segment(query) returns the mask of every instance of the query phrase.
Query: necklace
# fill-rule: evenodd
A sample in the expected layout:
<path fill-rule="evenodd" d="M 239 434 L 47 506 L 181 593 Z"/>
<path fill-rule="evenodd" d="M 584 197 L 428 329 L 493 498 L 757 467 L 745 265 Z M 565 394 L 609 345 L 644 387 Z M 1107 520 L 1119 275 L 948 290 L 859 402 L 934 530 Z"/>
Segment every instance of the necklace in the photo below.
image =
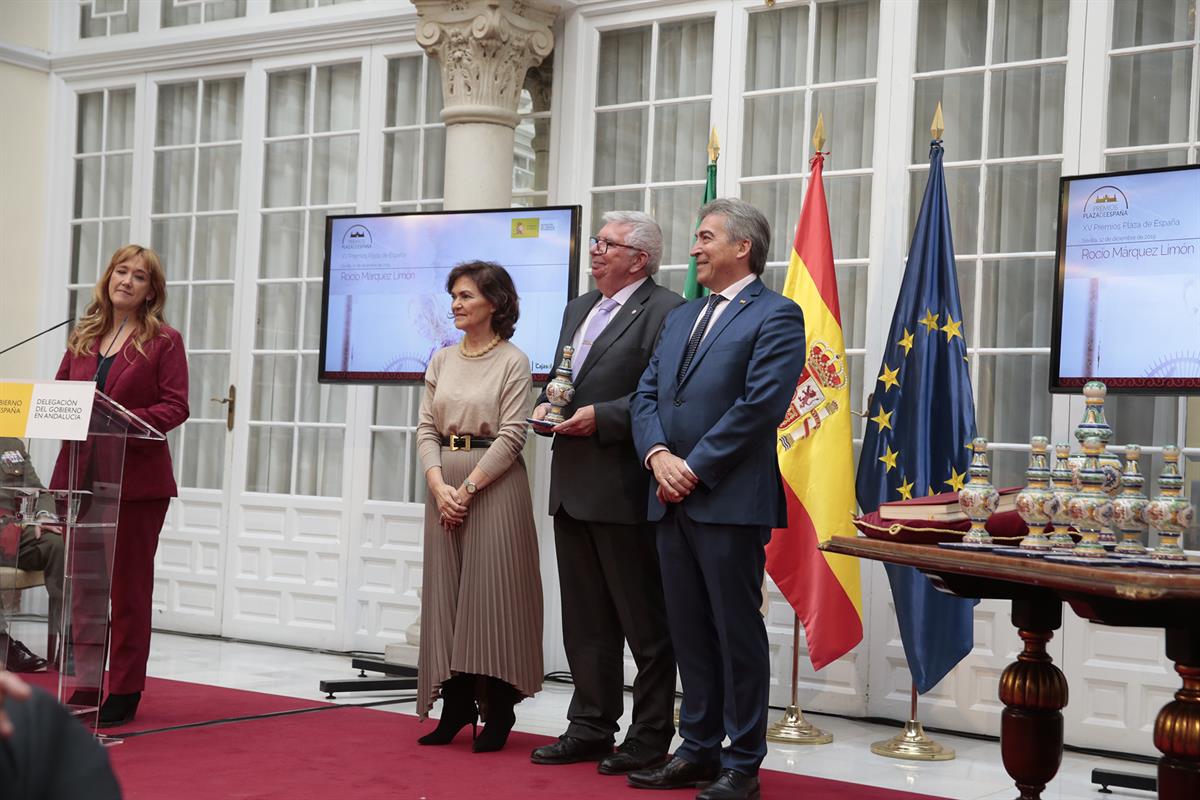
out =
<path fill-rule="evenodd" d="M 499 334 L 495 334 L 489 343 L 480 350 L 473 352 L 468 351 L 465 344 L 465 337 L 459 342 L 459 348 L 462 356 L 471 359 L 480 358 L 495 348 L 501 342 L 501 338 Z"/>

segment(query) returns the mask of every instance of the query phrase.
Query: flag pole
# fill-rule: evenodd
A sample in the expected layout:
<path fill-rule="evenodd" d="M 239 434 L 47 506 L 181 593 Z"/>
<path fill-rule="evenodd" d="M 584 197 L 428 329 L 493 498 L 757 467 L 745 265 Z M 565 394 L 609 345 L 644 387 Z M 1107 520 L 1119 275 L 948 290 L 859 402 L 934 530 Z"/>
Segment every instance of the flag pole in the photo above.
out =
<path fill-rule="evenodd" d="M 768 727 L 766 739 L 773 743 L 786 744 L 817 745 L 830 744 L 833 740 L 833 735 L 814 726 L 805 719 L 798 702 L 798 683 L 799 643 L 801 624 L 800 618 L 798 614 L 794 617 L 793 634 L 791 688 L 790 702 L 782 717 Z M 819 113 L 812 140 L 814 154 L 821 151 L 826 141 L 823 114 Z"/>
<path fill-rule="evenodd" d="M 911 684 L 911 702 L 909 719 L 900 733 L 890 739 L 873 743 L 870 748 L 873 753 L 886 757 L 922 761 L 940 761 L 953 760 L 956 752 L 951 748 L 941 745 L 926 734 L 918 718 L 918 690 L 915 681 Z M 941 102 L 939 101 L 936 108 L 930 131 L 933 139 L 941 139 L 944 132 L 944 122 Z"/>
<path fill-rule="evenodd" d="M 814 745 L 830 744 L 833 740 L 833 735 L 814 726 L 805 719 L 798 703 L 798 660 L 800 628 L 800 620 L 798 615 L 794 617 L 791 690 L 790 702 L 782 717 L 768 727 L 766 739 L 772 743 Z"/>

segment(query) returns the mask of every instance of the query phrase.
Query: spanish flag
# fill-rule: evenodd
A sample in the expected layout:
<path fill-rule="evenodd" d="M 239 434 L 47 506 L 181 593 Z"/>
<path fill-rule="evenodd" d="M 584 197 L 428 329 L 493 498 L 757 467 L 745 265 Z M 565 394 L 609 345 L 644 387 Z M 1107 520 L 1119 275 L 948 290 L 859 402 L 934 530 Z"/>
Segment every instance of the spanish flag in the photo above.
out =
<path fill-rule="evenodd" d="M 851 650 L 862 638 L 862 610 L 859 560 L 820 552 L 817 544 L 835 535 L 855 535 L 851 520 L 856 510 L 849 383 L 827 206 L 822 177 L 824 154 L 817 152 L 810 161 L 811 177 L 797 227 L 783 293 L 803 308 L 806 332 L 806 364 L 790 406 L 778 430 L 777 451 L 787 499 L 789 527 L 775 530 L 767 547 L 767 570 L 805 626 L 810 661 L 817 671 Z"/>

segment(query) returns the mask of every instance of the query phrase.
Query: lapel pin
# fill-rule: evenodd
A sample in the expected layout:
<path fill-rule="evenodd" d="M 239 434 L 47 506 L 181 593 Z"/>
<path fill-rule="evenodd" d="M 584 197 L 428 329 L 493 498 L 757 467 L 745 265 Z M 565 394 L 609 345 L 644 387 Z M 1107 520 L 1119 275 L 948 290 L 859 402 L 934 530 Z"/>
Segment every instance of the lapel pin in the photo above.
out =
<path fill-rule="evenodd" d="M 639 309 L 634 309 L 631 311 L 631 315 L 635 315 L 638 313 Z"/>
<path fill-rule="evenodd" d="M 741 299 L 739 302 L 739 303 L 744 305 L 747 301 L 745 299 Z"/>

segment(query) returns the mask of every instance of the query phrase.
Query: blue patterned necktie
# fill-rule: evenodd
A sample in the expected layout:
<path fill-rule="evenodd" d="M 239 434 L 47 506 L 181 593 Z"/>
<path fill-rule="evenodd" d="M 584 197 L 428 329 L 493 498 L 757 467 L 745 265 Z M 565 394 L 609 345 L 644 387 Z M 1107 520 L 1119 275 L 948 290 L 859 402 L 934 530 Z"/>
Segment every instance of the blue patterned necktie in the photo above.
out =
<path fill-rule="evenodd" d="M 712 316 L 718 304 L 727 298 L 719 294 L 711 295 L 698 323 L 691 334 L 677 375 L 677 383 L 681 383 L 689 368 L 703 338 Z"/>
<path fill-rule="evenodd" d="M 605 298 L 598 305 L 597 312 L 590 321 L 585 331 L 578 350 L 573 358 L 572 371 L 574 375 L 578 376 L 582 365 L 595 341 L 601 334 L 609 322 L 612 313 L 620 304 L 612 298 Z"/>

